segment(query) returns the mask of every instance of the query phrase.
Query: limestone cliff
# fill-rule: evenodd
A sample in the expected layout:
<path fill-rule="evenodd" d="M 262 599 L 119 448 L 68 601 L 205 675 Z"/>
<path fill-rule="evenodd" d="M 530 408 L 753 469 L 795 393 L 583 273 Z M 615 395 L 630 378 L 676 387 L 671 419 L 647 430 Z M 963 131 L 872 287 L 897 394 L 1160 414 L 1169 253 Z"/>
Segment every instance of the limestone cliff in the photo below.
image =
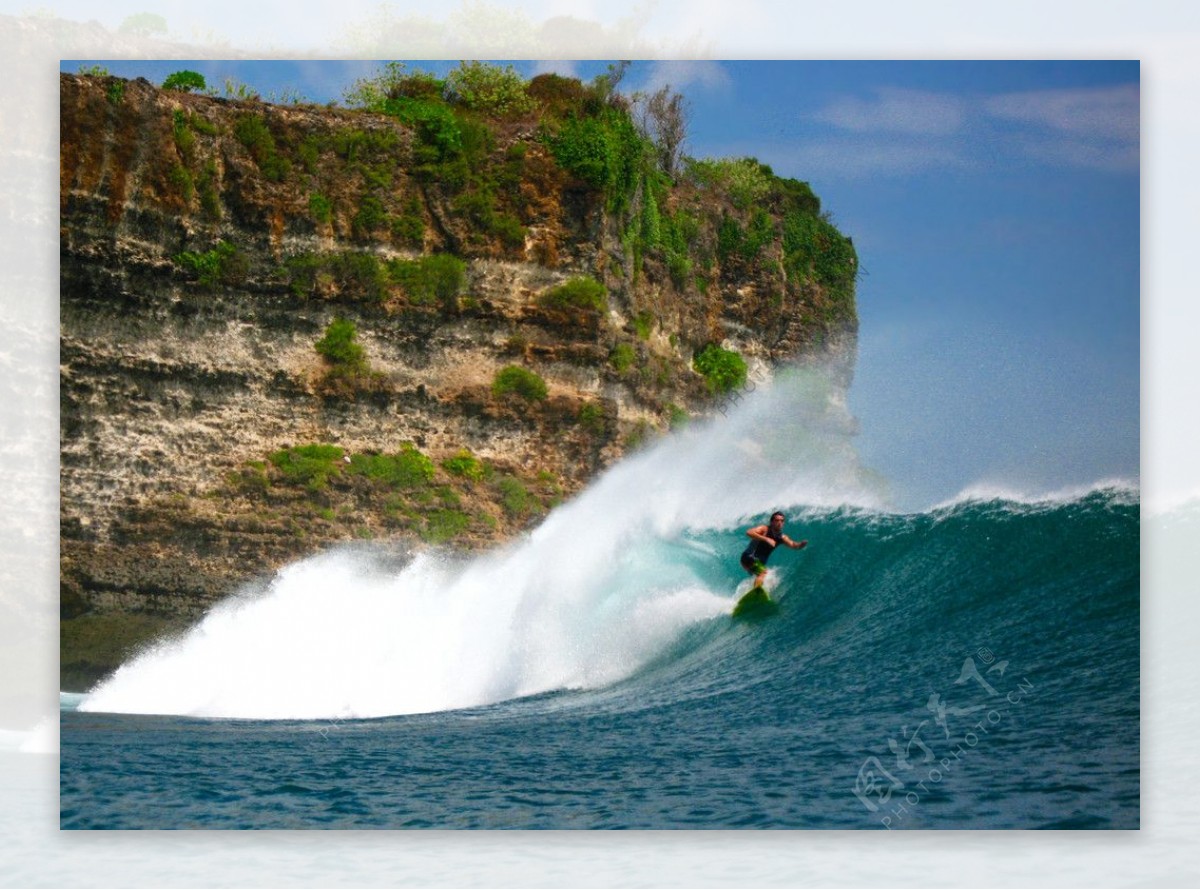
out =
<path fill-rule="evenodd" d="M 126 646 L 196 615 L 243 582 L 335 542 L 370 539 L 404 547 L 455 539 L 457 545 L 489 546 L 524 528 L 629 449 L 691 416 L 711 411 L 723 386 L 740 385 L 694 359 L 717 344 L 761 374 L 772 361 L 799 356 L 833 358 L 850 378 L 855 330 L 853 246 L 820 215 L 819 203 L 804 183 L 780 179 L 754 161 L 695 162 L 671 178 L 654 168 L 622 102 L 561 78 L 530 82 L 533 111 L 504 116 L 468 111 L 433 95 L 401 97 L 390 113 L 215 99 L 108 76 L 61 76 L 61 556 L 64 688 L 80 687 L 113 667 Z M 572 141 L 606 138 L 602 125 L 627 136 L 600 168 L 572 156 Z"/>

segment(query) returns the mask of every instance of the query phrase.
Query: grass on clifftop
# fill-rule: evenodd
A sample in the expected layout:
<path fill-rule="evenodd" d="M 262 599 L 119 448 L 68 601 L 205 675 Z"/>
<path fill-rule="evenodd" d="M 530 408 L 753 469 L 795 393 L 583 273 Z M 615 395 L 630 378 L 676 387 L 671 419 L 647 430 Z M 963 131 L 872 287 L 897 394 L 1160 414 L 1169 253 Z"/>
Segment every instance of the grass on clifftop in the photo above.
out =
<path fill-rule="evenodd" d="M 549 73 L 525 80 L 510 66 L 465 61 L 443 77 L 393 62 L 345 91 L 345 104 L 365 114 L 360 123 L 343 116 L 329 132 L 298 133 L 266 105 L 237 110 L 230 118 L 230 133 L 264 179 L 301 188 L 298 205 L 306 224 L 369 248 L 358 254 L 311 255 L 286 259 L 283 277 L 299 296 L 371 303 L 402 297 L 410 306 L 455 309 L 458 297 L 450 259 L 383 260 L 372 251 L 379 245 L 424 251 L 433 246 L 456 253 L 455 262 L 477 257 L 521 259 L 556 264 L 562 244 L 541 235 L 544 215 L 569 192 L 599 201 L 623 243 L 601 275 L 608 286 L 573 281 L 542 296 L 547 306 L 603 309 L 609 297 L 646 284 L 709 301 L 750 283 L 769 309 L 804 307 L 803 323 L 821 333 L 853 320 L 858 260 L 851 240 L 838 231 L 807 182 L 780 176 L 755 158 L 690 158 L 679 153 L 686 136 L 685 101 L 668 88 L 652 95 L 619 92 L 626 66 L 620 63 L 588 82 Z M 210 169 L 220 140 L 198 137 L 201 115 L 175 110 L 172 129 L 181 161 L 166 176 L 177 201 L 198 206 L 214 221 L 222 216 L 221 194 L 225 186 Z M 238 271 L 204 253 L 176 258 L 208 286 L 228 282 Z M 692 323 L 670 332 L 690 338 L 684 347 L 699 348 L 698 337 L 715 335 Z M 411 132 L 408 138 L 368 116 L 388 116 Z"/>

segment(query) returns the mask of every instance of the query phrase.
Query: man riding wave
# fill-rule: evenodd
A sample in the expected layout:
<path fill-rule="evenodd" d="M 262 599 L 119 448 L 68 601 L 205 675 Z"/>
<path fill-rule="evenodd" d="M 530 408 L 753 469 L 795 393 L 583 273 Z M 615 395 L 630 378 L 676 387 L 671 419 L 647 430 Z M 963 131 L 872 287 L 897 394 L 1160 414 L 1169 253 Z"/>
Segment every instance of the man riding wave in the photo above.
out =
<path fill-rule="evenodd" d="M 741 565 L 750 574 L 755 576 L 754 587 L 761 587 L 767 573 L 766 563 L 777 546 L 781 543 L 792 549 L 802 549 L 808 544 L 807 540 L 795 542 L 782 532 L 786 518 L 782 512 L 775 512 L 767 525 L 760 525 L 750 529 L 746 534 L 752 540 L 741 556 Z"/>

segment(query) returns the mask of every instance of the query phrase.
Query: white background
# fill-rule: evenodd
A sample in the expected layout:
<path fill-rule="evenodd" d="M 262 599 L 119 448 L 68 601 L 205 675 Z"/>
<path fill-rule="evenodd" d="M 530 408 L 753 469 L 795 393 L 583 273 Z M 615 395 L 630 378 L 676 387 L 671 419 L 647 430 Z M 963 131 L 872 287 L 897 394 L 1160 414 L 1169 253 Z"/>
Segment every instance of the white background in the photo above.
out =
<path fill-rule="evenodd" d="M 380 7 L 369 3 L 143 3 L 0 3 L 0 311 L 0 455 L 5 470 L 0 539 L 0 883 L 18 886 L 331 886 L 354 885 L 547 886 L 1021 886 L 1196 885 L 1200 872 L 1188 850 L 1200 821 L 1191 775 L 1200 686 L 1191 629 L 1196 626 L 1197 552 L 1187 528 L 1200 490 L 1196 347 L 1200 308 L 1192 281 L 1200 191 L 1194 165 L 1200 156 L 1196 96 L 1200 94 L 1200 13 L 1176 3 L 1108 4 L 1017 2 L 987 5 L 949 2 L 739 3 L 573 4 L 558 1 L 458 5 L 390 4 L 393 19 L 415 14 L 454 26 L 446 58 L 546 56 L 565 58 L 1134 58 L 1142 60 L 1143 282 L 1142 490 L 1143 494 L 1143 829 L 1135 833 L 629 833 L 70 833 L 58 833 L 57 762 L 57 750 L 57 160 L 58 64 L 60 58 L 378 56 Z M 603 28 L 604 41 L 530 45 L 529 32 L 566 13 Z M 169 22 L 177 50 L 116 33 L 126 15 L 153 10 Z M 418 54 L 398 41 L 391 56 L 399 58 Z"/>

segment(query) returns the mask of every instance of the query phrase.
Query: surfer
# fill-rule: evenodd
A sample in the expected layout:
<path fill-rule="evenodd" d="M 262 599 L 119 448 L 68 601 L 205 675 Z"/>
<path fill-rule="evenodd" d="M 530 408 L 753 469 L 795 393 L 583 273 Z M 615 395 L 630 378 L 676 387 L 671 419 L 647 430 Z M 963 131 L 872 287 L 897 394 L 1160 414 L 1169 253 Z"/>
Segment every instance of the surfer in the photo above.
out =
<path fill-rule="evenodd" d="M 767 573 L 766 562 L 780 542 L 792 549 L 803 549 L 807 544 L 807 540 L 795 542 L 782 532 L 786 518 L 782 512 L 775 512 L 767 525 L 760 525 L 750 529 L 746 534 L 752 540 L 741 556 L 741 565 L 750 574 L 755 576 L 754 587 L 760 588 Z"/>

